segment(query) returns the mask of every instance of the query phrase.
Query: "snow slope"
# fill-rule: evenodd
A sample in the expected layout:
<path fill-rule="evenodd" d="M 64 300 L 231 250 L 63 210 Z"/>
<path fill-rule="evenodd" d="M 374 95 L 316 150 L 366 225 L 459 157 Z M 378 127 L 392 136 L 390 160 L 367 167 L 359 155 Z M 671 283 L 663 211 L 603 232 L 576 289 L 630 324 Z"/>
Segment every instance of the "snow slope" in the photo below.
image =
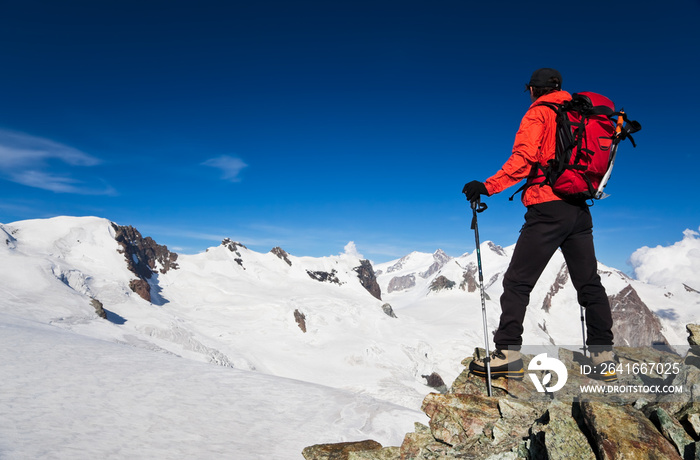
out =
<path fill-rule="evenodd" d="M 43 324 L 0 313 L 0 373 L 3 383 L 0 399 L 0 459 L 186 458 L 285 459 L 301 458 L 301 450 L 306 446 L 325 441 L 334 442 L 372 438 L 388 445 L 399 445 L 405 433 L 413 429 L 413 421 L 423 419 L 420 413 L 362 395 L 254 372 L 215 366 L 86 337 Z"/>
<path fill-rule="evenodd" d="M 359 282 L 357 270 L 361 257 L 350 243 L 342 255 L 316 258 L 262 254 L 230 242 L 196 255 L 179 255 L 176 269 L 161 273 L 157 266 L 149 282 L 154 303 L 146 302 L 128 287 L 134 277 L 115 239 L 115 227 L 107 219 L 62 217 L 0 224 L 0 368 L 5 390 L 0 396 L 0 411 L 11 415 L 0 420 L 0 458 L 93 458 L 100 455 L 109 458 L 207 458 L 234 451 L 232 458 L 300 458 L 304 445 L 372 438 L 386 445 L 398 445 L 416 421 L 426 422 L 419 405 L 430 390 L 424 377 L 436 371 L 449 386 L 462 369 L 460 362 L 483 342 L 480 295 L 475 283 L 476 254 L 449 257 L 440 250 L 433 254 L 412 253 L 402 259 L 374 266 L 383 300 L 375 299 Z M 524 338 L 529 345 L 581 346 L 578 304 L 560 253 L 548 265 L 531 297 Z M 699 320 L 700 293 L 681 284 L 662 286 L 629 279 L 622 272 L 600 265 L 601 276 L 610 296 L 630 286 L 659 318 L 670 344 L 686 344 L 685 324 Z M 501 284 L 513 247 L 502 248 L 488 241 L 481 246 L 490 330 L 498 325 Z M 108 320 L 96 316 L 94 299 L 103 304 Z M 387 316 L 381 306 L 390 303 L 397 317 Z M 296 321 L 304 317 L 305 333 Z M 664 274 L 673 268 L 666 262 Z"/>

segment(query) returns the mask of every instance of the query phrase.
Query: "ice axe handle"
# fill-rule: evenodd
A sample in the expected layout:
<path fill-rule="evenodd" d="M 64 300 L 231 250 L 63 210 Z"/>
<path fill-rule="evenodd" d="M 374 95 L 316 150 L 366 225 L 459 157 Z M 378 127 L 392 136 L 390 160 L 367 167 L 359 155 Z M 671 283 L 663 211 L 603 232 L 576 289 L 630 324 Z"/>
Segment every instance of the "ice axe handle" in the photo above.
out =
<path fill-rule="evenodd" d="M 623 128 L 624 120 L 624 116 L 625 112 L 621 109 L 617 119 L 615 131 L 618 137 L 621 133 Z"/>

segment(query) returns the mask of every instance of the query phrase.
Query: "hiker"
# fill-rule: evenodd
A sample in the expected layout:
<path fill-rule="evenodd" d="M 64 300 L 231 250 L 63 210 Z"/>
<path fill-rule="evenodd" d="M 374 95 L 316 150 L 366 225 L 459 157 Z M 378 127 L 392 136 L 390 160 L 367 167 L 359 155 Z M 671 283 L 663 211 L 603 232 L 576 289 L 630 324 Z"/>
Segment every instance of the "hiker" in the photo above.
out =
<path fill-rule="evenodd" d="M 504 291 L 500 299 L 502 312 L 499 325 L 494 337 L 496 348 L 489 359 L 492 378 L 506 377 L 520 379 L 524 373 L 520 351 L 522 343 L 523 323 L 531 292 L 548 262 L 559 247 L 562 251 L 581 306 L 585 307 L 587 334 L 586 343 L 591 351 L 591 359 L 595 370 L 592 377 L 607 381 L 616 380 L 612 349 L 613 340 L 611 311 L 607 295 L 597 272 L 597 261 L 594 250 L 591 213 L 585 200 L 574 201 L 557 196 L 548 184 L 524 187 L 521 200 L 527 208 L 525 220 L 503 281 Z M 499 171 L 484 182 L 472 181 L 464 185 L 463 192 L 469 201 L 478 201 L 481 195 L 491 196 L 525 179 L 532 180 L 538 169 L 537 164 L 544 166 L 555 154 L 556 113 L 540 103 L 546 102 L 560 104 L 571 99 L 571 95 L 562 89 L 562 76 L 556 69 L 544 68 L 535 71 L 526 87 L 529 92 L 532 103 L 522 120 L 515 138 L 512 154 Z M 486 362 L 481 359 L 472 361 L 470 372 L 486 377 Z"/>

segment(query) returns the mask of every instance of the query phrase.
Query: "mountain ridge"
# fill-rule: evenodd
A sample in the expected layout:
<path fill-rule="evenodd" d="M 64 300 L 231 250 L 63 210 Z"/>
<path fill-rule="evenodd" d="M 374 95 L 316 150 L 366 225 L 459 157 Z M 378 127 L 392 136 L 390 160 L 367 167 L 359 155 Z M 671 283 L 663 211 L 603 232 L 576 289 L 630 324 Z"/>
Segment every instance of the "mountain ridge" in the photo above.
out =
<path fill-rule="evenodd" d="M 222 244 L 195 255 L 176 254 L 133 229 L 118 242 L 119 225 L 98 217 L 62 217 L 0 224 L 5 237 L 0 254 L 8 263 L 0 263 L 0 275 L 7 282 L 1 308 L 78 333 L 206 362 L 287 377 L 367 394 L 416 409 L 429 389 L 425 376 L 436 374 L 448 382 L 459 376 L 462 357 L 483 342 L 480 305 L 474 252 L 452 257 L 437 249 L 433 254 L 414 252 L 396 260 L 375 265 L 355 253 L 321 257 L 293 256 L 277 246 L 265 254 L 248 249 L 244 244 L 225 239 Z M 611 299 L 619 343 L 629 345 L 660 341 L 672 346 L 686 342 L 681 332 L 700 296 L 684 289 L 670 291 L 631 279 L 618 270 L 600 265 L 599 271 Z M 581 346 L 582 337 L 571 332 L 579 317 L 578 305 L 560 253 L 556 253 L 533 293 L 525 327 L 525 342 L 532 345 L 554 344 L 574 348 Z M 500 283 L 513 249 L 485 240 L 481 248 L 484 271 L 488 321 L 491 331 L 498 325 Z M 145 281 L 150 301 L 134 288 L 134 280 Z M 93 301 L 99 301 L 111 322 L 98 318 Z M 140 253 L 123 249 L 126 245 L 145 248 Z M 412 283 L 393 283 L 396 278 L 413 279 Z M 625 319 L 634 310 L 634 320 Z M 142 268 L 151 270 L 147 279 Z"/>

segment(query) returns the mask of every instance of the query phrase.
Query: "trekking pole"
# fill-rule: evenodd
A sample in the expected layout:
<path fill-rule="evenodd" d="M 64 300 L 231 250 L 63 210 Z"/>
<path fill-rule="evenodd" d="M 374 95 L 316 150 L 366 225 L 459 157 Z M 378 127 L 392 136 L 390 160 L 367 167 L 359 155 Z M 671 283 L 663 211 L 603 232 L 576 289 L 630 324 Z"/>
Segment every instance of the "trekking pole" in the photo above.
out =
<path fill-rule="evenodd" d="M 585 322 L 584 309 L 582 305 L 580 305 L 580 315 L 582 331 L 583 341 L 583 349 L 582 347 L 584 357 L 587 357 L 587 348 L 586 339 Z"/>
<path fill-rule="evenodd" d="M 481 213 L 487 209 L 487 205 L 483 202 L 482 204 L 478 198 L 470 203 L 473 213 L 471 227 L 475 232 L 475 236 L 477 260 L 481 299 L 481 305 L 484 331 L 485 351 L 486 355 L 484 361 L 487 373 L 487 392 L 489 397 L 492 397 L 492 392 L 490 360 L 487 319 L 485 303 L 485 295 L 483 283 L 483 277 L 480 247 L 480 242 L 477 219 L 477 213 Z"/>

